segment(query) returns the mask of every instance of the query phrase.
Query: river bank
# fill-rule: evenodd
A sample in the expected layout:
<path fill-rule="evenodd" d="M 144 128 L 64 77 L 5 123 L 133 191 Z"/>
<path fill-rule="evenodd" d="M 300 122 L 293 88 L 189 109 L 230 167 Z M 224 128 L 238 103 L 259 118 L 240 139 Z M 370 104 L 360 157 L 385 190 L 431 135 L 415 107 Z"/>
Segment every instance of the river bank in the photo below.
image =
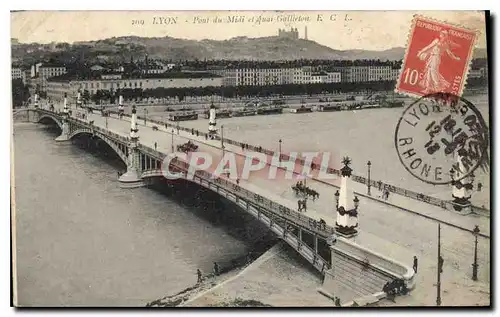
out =
<path fill-rule="evenodd" d="M 185 307 L 237 307 L 242 304 L 253 304 L 259 306 L 295 307 L 314 307 L 319 306 L 334 307 L 333 301 L 317 292 L 317 288 L 321 286 L 322 282 L 321 275 L 284 242 L 280 242 L 234 276 L 225 280 L 214 287 L 198 294 L 181 305 Z"/>
<path fill-rule="evenodd" d="M 173 307 L 182 306 L 186 303 L 197 297 L 199 293 L 204 293 L 225 282 L 234 278 L 246 268 L 251 265 L 254 258 L 257 261 L 271 250 L 277 245 L 279 244 L 277 240 L 270 239 L 266 237 L 257 242 L 250 248 L 250 252 L 245 256 L 241 256 L 232 260 L 228 263 L 219 264 L 220 266 L 220 273 L 217 275 L 212 272 L 203 275 L 202 282 L 197 283 L 190 286 L 181 291 L 174 294 L 165 296 L 159 299 L 150 302 L 146 304 L 146 307 Z M 243 300 L 237 299 L 234 304 L 241 306 L 245 306 L 254 307 L 255 305 L 260 306 L 259 302 L 251 300 Z"/>

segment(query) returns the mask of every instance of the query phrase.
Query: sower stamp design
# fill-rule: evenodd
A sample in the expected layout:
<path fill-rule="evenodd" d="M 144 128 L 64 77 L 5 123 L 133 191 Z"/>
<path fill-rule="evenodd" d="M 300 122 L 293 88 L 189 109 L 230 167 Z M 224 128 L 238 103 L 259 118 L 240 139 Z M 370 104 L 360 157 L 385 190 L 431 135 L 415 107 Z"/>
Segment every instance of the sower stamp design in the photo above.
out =
<path fill-rule="evenodd" d="M 400 76 L 395 91 L 417 97 L 439 92 L 449 93 L 460 96 L 465 85 L 475 43 L 477 36 L 477 32 L 422 17 L 415 16 Z"/>
<path fill-rule="evenodd" d="M 406 109 L 397 124 L 395 135 L 395 145 L 400 160 L 407 171 L 417 178 L 427 183 L 434 184 L 448 184 L 462 179 L 472 174 L 478 167 L 487 168 L 488 162 L 488 129 L 483 118 L 477 109 L 468 101 L 450 94 L 439 93 L 420 98 Z M 459 177 L 453 179 L 453 175 L 459 175 Z"/>

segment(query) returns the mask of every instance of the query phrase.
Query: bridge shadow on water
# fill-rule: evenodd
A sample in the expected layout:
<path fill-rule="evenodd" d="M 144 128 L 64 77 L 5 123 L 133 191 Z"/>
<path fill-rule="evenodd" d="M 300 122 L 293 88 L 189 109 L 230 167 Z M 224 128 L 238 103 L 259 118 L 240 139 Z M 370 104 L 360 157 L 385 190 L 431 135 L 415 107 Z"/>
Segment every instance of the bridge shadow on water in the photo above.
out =
<path fill-rule="evenodd" d="M 213 226 L 221 228 L 228 234 L 234 238 L 243 242 L 249 246 L 249 252 L 245 255 L 233 259 L 227 263 L 218 263 L 221 267 L 221 273 L 246 264 L 254 260 L 268 250 L 280 240 L 273 232 L 258 220 L 234 204 L 218 194 L 199 185 L 185 180 L 178 180 L 172 181 L 158 177 L 153 180 L 152 184 L 147 187 L 182 205 L 189 212 L 209 223 Z"/>

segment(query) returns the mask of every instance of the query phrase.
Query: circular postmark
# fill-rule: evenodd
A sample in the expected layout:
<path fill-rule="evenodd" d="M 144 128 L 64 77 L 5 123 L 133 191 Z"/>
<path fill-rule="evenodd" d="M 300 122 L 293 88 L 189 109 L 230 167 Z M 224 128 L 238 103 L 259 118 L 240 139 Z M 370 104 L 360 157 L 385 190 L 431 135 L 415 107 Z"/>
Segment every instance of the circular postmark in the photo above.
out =
<path fill-rule="evenodd" d="M 446 93 L 436 93 L 422 97 L 406 108 L 398 122 L 396 128 L 394 142 L 400 161 L 408 172 L 421 181 L 436 185 L 442 185 L 458 181 L 470 175 L 480 166 L 484 163 L 489 144 L 488 135 L 488 129 L 484 120 L 480 113 L 473 104 L 464 98 Z"/>

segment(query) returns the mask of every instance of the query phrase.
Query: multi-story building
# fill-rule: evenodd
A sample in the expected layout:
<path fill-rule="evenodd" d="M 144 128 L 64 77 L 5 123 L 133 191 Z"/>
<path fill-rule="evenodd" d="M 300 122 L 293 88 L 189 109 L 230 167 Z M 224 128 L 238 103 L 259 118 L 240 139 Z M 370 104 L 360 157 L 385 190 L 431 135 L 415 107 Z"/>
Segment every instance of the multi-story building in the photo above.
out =
<path fill-rule="evenodd" d="M 61 101 L 65 92 L 70 96 L 76 96 L 77 92 L 87 90 L 91 96 L 99 90 L 116 91 L 119 89 L 133 89 L 178 88 L 221 87 L 223 81 L 222 77 L 212 74 L 207 73 L 177 74 L 165 74 L 146 76 L 143 78 L 123 78 L 118 74 L 106 74 L 97 79 L 90 79 L 86 80 L 71 78 L 56 78 L 49 80 L 47 90 L 47 97 L 55 101 Z"/>
<path fill-rule="evenodd" d="M 211 72 L 216 73 L 223 76 L 223 86 L 263 86 L 274 85 L 297 84 L 322 83 L 327 83 L 340 82 L 341 78 L 341 74 L 338 72 L 323 72 L 319 69 L 316 69 L 308 66 L 297 68 L 230 68 L 222 70 L 211 70 Z"/>
<path fill-rule="evenodd" d="M 369 66 L 368 75 L 368 81 L 385 81 L 395 79 L 394 77 L 393 79 L 393 68 L 390 66 Z"/>
<path fill-rule="evenodd" d="M 154 64 L 150 64 L 142 70 L 142 73 L 147 74 L 160 74 L 166 72 L 167 69 L 166 69 L 164 65 Z"/>
<path fill-rule="evenodd" d="M 30 76 L 33 79 L 32 82 L 36 87 L 36 90 L 44 92 L 47 91 L 47 83 L 48 79 L 53 77 L 60 76 L 66 73 L 66 68 L 65 66 L 46 63 L 37 63 L 31 67 L 31 71 Z"/>
<path fill-rule="evenodd" d="M 338 71 L 334 72 L 328 72 L 324 71 L 319 67 L 306 66 L 301 68 L 293 68 L 293 79 L 292 84 L 302 84 L 325 83 L 334 83 L 341 82 L 341 72 Z"/>
<path fill-rule="evenodd" d="M 49 78 L 58 76 L 62 75 L 66 73 L 66 66 L 47 64 L 43 64 L 39 67 L 38 72 L 38 76 L 48 79 Z"/>
<path fill-rule="evenodd" d="M 24 72 L 21 68 L 13 67 L 11 69 L 11 78 L 14 79 L 22 79 L 24 83 L 25 81 L 24 76 Z"/>
<path fill-rule="evenodd" d="M 341 73 L 342 82 L 349 82 L 354 83 L 359 82 L 380 81 L 395 80 L 399 75 L 399 69 L 395 69 L 388 65 L 386 66 L 377 66 L 352 66 L 336 67 L 330 68 L 336 71 Z"/>

